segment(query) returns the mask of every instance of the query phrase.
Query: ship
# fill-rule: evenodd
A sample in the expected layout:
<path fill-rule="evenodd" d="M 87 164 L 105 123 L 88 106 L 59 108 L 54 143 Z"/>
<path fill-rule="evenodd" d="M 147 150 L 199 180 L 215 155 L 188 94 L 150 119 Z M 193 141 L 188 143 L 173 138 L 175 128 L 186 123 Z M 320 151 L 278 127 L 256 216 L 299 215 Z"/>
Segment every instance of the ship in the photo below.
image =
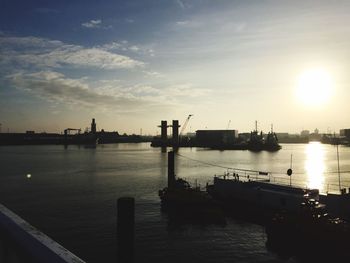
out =
<path fill-rule="evenodd" d="M 247 144 L 247 148 L 252 151 L 260 151 L 264 150 L 269 151 L 277 151 L 281 149 L 281 147 L 278 143 L 278 138 L 276 134 L 273 130 L 273 126 L 271 124 L 271 131 L 267 134 L 266 139 L 264 136 L 261 130 L 260 134 L 257 129 L 257 121 L 255 130 L 250 133 L 250 137 Z"/>

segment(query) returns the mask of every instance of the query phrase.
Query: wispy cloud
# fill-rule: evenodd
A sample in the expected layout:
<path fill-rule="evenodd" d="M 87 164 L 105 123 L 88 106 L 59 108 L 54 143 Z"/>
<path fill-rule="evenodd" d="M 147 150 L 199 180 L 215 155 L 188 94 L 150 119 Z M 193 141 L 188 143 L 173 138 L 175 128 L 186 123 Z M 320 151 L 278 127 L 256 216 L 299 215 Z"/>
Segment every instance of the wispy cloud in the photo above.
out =
<path fill-rule="evenodd" d="M 127 56 L 118 54 L 99 47 L 87 48 L 77 45 L 66 44 L 60 41 L 44 39 L 45 38 L 27 37 L 5 37 L 0 37 L 0 44 L 2 49 L 6 51 L 0 53 L 1 64 L 10 64 L 8 63 L 24 66 L 35 66 L 39 68 L 49 67 L 54 68 L 58 68 L 69 65 L 75 67 L 93 67 L 103 69 L 112 69 L 129 68 L 142 67 L 145 63 L 133 59 Z"/>
<path fill-rule="evenodd" d="M 40 72 L 30 73 L 20 72 L 7 76 L 7 78 L 11 84 L 18 89 L 23 90 L 35 96 L 43 99 L 47 101 L 89 108 L 93 107 L 102 110 L 107 110 L 121 112 L 145 112 L 150 108 L 178 106 L 184 103 L 184 98 L 196 98 L 208 94 L 209 90 L 202 90 L 195 88 L 190 84 L 175 85 L 160 88 L 156 88 L 150 85 L 145 85 L 141 84 L 130 86 L 121 86 L 119 81 L 111 80 L 102 80 L 95 83 L 95 85 L 91 85 L 86 78 L 75 79 L 66 77 L 64 74 L 53 71 L 38 71 Z"/>
<path fill-rule="evenodd" d="M 98 46 L 98 48 L 108 51 L 131 51 L 136 53 L 140 53 L 146 55 L 153 56 L 155 55 L 155 51 L 152 48 L 144 46 L 132 44 L 131 44 L 127 41 L 123 40 L 121 41 L 115 41 Z"/>
<path fill-rule="evenodd" d="M 161 78 L 165 76 L 164 75 L 156 71 L 143 71 L 144 74 L 151 77 Z"/>
<path fill-rule="evenodd" d="M 101 109 L 112 109 L 122 111 L 137 111 L 141 107 L 151 104 L 142 98 L 138 98 L 127 93 L 121 94 L 103 94 L 100 90 L 91 88 L 83 79 L 71 79 L 60 73 L 51 71 L 40 71 L 42 72 L 30 73 L 17 73 L 7 77 L 15 87 L 26 91 L 36 96 L 49 101 L 86 107 L 98 107 Z"/>
<path fill-rule="evenodd" d="M 176 2 L 181 9 L 187 9 L 191 7 L 191 5 L 187 2 L 184 0 L 176 0 Z"/>
<path fill-rule="evenodd" d="M 103 24 L 102 20 L 100 19 L 92 19 L 92 20 L 82 23 L 81 24 L 82 27 L 89 29 L 111 29 L 112 27 L 111 25 L 107 25 Z"/>
<path fill-rule="evenodd" d="M 186 20 L 184 21 L 177 21 L 176 24 L 180 26 L 186 25 L 190 22 Z"/>
<path fill-rule="evenodd" d="M 125 21 L 126 23 L 130 23 L 130 24 L 135 22 L 135 20 L 130 18 L 126 18 Z"/>
<path fill-rule="evenodd" d="M 81 24 L 83 26 L 81 27 L 90 28 L 100 28 L 101 26 L 102 20 L 100 19 L 96 19 L 98 20 L 91 20 L 87 22 L 85 22 Z"/>

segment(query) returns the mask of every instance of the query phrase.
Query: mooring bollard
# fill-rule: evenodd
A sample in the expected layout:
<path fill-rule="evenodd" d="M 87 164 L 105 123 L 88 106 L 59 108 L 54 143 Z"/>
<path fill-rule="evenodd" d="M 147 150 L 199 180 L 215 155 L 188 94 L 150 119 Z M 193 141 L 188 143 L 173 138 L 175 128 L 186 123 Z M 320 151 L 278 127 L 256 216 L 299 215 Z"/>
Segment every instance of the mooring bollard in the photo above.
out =
<path fill-rule="evenodd" d="M 117 202 L 117 239 L 118 253 L 117 258 L 119 263 L 132 263 L 134 260 L 134 236 L 135 214 L 135 203 L 134 198 L 130 197 L 120 197 Z"/>

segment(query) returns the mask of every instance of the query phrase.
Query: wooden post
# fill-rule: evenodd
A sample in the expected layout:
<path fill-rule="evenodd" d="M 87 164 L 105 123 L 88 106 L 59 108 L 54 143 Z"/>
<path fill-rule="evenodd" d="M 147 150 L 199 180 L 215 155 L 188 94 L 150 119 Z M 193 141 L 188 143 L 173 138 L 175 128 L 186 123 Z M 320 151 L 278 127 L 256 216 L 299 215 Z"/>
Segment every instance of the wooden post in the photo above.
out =
<path fill-rule="evenodd" d="M 134 242 L 135 210 L 135 203 L 134 198 L 130 197 L 120 197 L 117 202 L 117 238 L 118 254 L 117 258 L 119 263 L 132 263 L 134 260 Z"/>

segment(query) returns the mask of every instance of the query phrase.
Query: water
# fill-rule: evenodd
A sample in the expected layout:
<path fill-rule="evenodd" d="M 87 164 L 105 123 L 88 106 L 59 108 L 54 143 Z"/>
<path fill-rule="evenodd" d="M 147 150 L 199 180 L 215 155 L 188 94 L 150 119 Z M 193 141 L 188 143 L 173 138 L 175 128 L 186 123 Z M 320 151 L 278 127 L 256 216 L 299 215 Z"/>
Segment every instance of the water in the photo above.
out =
<path fill-rule="evenodd" d="M 268 251 L 265 245 L 266 235 L 263 227 L 229 218 L 227 226 L 211 225 L 170 225 L 167 215 L 161 212 L 157 191 L 166 185 L 167 162 L 166 153 L 162 153 L 159 148 L 151 148 L 147 142 L 140 144 L 124 144 L 100 145 L 95 149 L 73 146 L 66 149 L 62 146 L 24 146 L 0 147 L 0 198 L 1 202 L 48 235 L 88 262 L 116 262 L 116 199 L 122 196 L 132 196 L 136 198 L 136 262 L 285 262 L 277 255 Z M 226 169 L 192 161 L 189 158 L 226 167 L 245 168 L 272 172 L 272 180 L 288 183 L 290 178 L 285 174 L 291 163 L 291 154 L 293 168 L 292 183 L 300 185 L 319 188 L 323 191 L 339 189 L 337 170 L 336 147 L 314 143 L 306 145 L 291 145 L 285 144 L 279 152 L 273 153 L 265 152 L 255 153 L 247 151 L 213 151 L 204 149 L 184 148 L 179 150 L 179 154 L 188 158 L 176 156 L 176 172 L 178 176 L 197 182 L 203 186 L 212 179 L 214 174 L 223 174 Z M 350 148 L 339 147 L 341 171 L 350 171 Z M 341 173 L 341 186 L 350 187 L 349 173 Z"/>

